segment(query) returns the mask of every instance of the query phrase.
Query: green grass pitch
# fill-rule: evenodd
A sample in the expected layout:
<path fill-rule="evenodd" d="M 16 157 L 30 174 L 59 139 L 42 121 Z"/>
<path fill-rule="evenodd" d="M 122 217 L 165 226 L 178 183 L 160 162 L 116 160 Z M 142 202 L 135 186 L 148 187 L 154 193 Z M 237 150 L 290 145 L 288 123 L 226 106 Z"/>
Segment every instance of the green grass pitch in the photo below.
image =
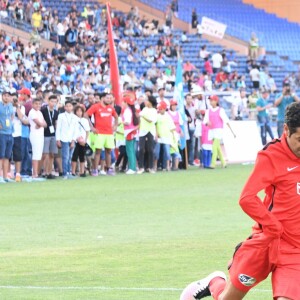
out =
<path fill-rule="evenodd" d="M 104 177 L 69 180 L 59 180 L 36 183 L 6 184 L 0 186 L 0 299 L 10 300 L 17 299 L 52 299 L 151 300 L 179 300 L 180 290 L 190 282 L 204 277 L 209 273 L 217 269 L 226 271 L 227 263 L 231 257 L 235 246 L 249 235 L 252 222 L 238 206 L 238 196 L 253 166 L 233 165 L 226 169 L 202 170 L 195 168 L 190 170 L 170 173 L 145 174 L 138 176 L 119 175 L 114 177 Z M 248 295 L 246 299 L 263 300 L 272 298 L 270 281 L 267 280 Z"/>

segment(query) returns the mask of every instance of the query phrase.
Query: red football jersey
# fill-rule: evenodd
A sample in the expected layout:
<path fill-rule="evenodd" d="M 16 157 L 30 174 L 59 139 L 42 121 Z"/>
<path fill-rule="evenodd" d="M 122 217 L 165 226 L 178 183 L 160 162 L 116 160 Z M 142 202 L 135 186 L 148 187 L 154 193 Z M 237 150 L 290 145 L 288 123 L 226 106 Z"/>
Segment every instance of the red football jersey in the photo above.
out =
<path fill-rule="evenodd" d="M 117 114 L 115 110 L 112 106 L 108 105 L 109 106 L 104 106 L 100 103 L 92 105 L 87 111 L 88 116 L 90 116 L 94 115 L 95 121 L 95 127 L 97 130 L 99 134 L 113 134 L 113 117 L 117 117 Z"/>
<path fill-rule="evenodd" d="M 279 236 L 290 244 L 300 249 L 300 159 L 290 149 L 287 143 L 285 134 L 281 139 L 276 139 L 270 143 L 262 150 L 258 154 L 255 166 L 253 171 L 244 187 L 240 197 L 240 204 L 243 210 L 253 219 L 258 223 L 254 228 L 255 231 L 261 230 L 267 234 L 274 237 Z M 263 188 L 266 194 L 263 203 L 257 195 Z"/>

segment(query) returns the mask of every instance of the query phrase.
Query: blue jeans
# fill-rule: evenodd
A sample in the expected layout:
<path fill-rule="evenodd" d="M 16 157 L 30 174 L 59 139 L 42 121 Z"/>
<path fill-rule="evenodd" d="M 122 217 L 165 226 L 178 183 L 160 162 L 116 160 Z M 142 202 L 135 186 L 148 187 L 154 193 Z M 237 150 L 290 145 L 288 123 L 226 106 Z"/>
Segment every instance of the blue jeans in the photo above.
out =
<path fill-rule="evenodd" d="M 206 150 L 202 149 L 202 156 L 201 160 L 203 164 L 204 169 L 205 168 L 209 168 L 211 164 L 212 152 L 211 150 Z"/>
<path fill-rule="evenodd" d="M 160 151 L 163 151 L 162 156 L 162 169 L 166 169 L 167 167 L 167 161 L 171 159 L 170 150 L 170 145 L 168 144 L 164 144 L 156 143 L 154 151 L 154 155 L 155 159 L 159 160 L 160 158 Z"/>
<path fill-rule="evenodd" d="M 264 117 L 257 115 L 259 116 L 257 116 L 261 131 L 261 136 L 262 144 L 265 145 L 266 145 L 267 141 L 267 133 L 268 133 L 273 141 L 274 138 L 271 127 L 270 126 L 270 121 L 268 116 L 262 116 Z"/>
<path fill-rule="evenodd" d="M 0 134 L 0 159 L 10 159 L 12 155 L 12 152 L 14 140 L 12 136 L 12 134 Z"/>
<path fill-rule="evenodd" d="M 70 148 L 71 143 L 69 142 L 61 142 L 61 150 L 62 160 L 63 176 L 65 176 L 70 173 L 71 173 L 71 159 L 73 154 L 74 148 Z"/>
<path fill-rule="evenodd" d="M 285 121 L 277 121 L 277 128 L 278 138 L 280 138 L 283 132 L 284 122 Z"/>
<path fill-rule="evenodd" d="M 21 171 L 21 175 L 24 176 L 31 176 L 32 174 L 32 168 L 31 149 L 31 144 L 29 138 L 23 138 L 22 136 L 21 141 L 21 150 L 22 156 Z"/>

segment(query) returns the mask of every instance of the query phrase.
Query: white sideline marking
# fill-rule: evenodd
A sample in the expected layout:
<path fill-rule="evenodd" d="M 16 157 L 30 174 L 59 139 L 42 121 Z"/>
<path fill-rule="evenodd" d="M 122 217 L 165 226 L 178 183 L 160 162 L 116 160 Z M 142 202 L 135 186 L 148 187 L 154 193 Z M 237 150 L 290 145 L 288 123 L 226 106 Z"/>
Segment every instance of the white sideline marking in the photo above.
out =
<path fill-rule="evenodd" d="M 162 291 L 181 291 L 184 289 L 176 288 L 151 288 L 143 287 L 139 288 L 131 287 L 132 288 L 126 287 L 100 287 L 102 286 L 96 287 L 85 287 L 75 286 L 65 287 L 43 286 L 13 286 L 9 285 L 7 286 L 0 286 L 0 289 L 18 289 L 39 290 L 96 290 L 103 291 L 107 290 L 124 291 L 151 291 L 155 292 Z M 271 292 L 271 290 L 265 289 L 253 289 L 254 292 Z"/>

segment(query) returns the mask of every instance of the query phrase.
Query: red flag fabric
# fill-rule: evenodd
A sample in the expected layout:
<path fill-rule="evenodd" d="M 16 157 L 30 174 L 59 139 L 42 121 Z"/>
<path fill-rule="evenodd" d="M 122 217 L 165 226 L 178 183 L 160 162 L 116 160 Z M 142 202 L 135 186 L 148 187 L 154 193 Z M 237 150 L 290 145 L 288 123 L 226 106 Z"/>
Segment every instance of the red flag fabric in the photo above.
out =
<path fill-rule="evenodd" d="M 108 32 L 109 50 L 110 72 L 110 77 L 112 89 L 112 94 L 113 94 L 115 98 L 115 102 L 117 105 L 121 105 L 122 99 L 121 92 L 119 71 L 118 64 L 118 59 L 117 55 L 114 41 L 113 36 L 113 30 L 111 18 L 110 7 L 109 3 L 106 4 L 107 10 L 107 16 Z"/>

